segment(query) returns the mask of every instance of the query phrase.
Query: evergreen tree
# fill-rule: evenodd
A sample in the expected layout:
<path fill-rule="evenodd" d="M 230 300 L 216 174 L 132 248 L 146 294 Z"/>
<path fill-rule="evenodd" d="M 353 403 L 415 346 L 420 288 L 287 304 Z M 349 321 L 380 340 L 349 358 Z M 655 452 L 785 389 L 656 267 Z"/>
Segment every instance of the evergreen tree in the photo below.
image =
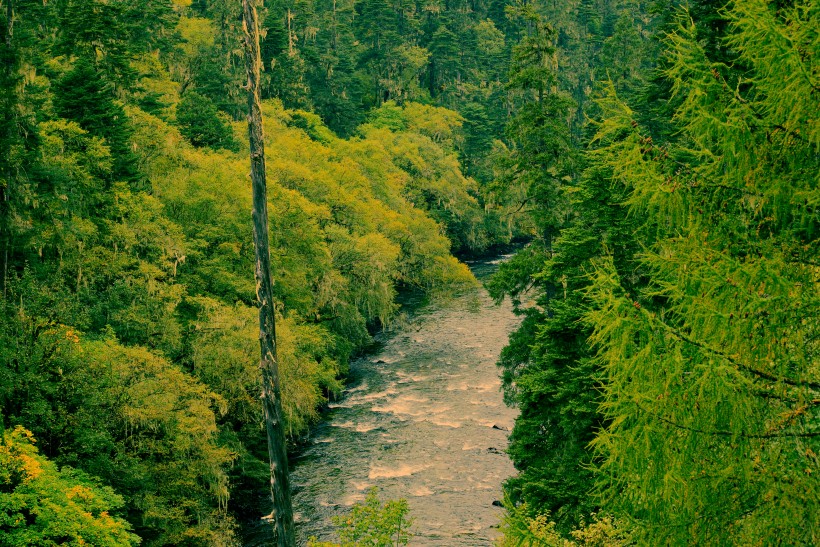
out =
<path fill-rule="evenodd" d="M 183 97 L 176 107 L 176 116 L 180 131 L 193 145 L 199 147 L 206 146 L 230 149 L 234 148 L 233 132 L 231 126 L 220 118 L 216 107 L 208 98 L 190 90 Z"/>
<path fill-rule="evenodd" d="M 816 67 L 820 46 L 817 2 L 777 6 L 759 0 L 728 4 L 725 35 L 716 42 L 700 41 L 698 26 L 686 16 L 670 38 L 667 74 L 677 103 L 673 124 L 681 135 L 675 144 L 654 143 L 642 130 L 632 111 L 617 99 L 608 103 L 603 133 L 615 139 L 604 154 L 615 179 L 628 191 L 631 214 L 649 221 L 639 241 L 644 248 L 640 266 L 651 275 L 646 288 L 632 292 L 613 272 L 610 260 L 600 260 L 590 294 L 595 308 L 587 315 L 604 373 L 604 412 L 610 423 L 594 442 L 602 460 L 599 485 L 607 506 L 634 521 L 640 542 L 739 545 L 780 543 L 810 545 L 818 542 L 818 483 L 820 436 L 818 425 L 817 315 L 820 310 L 817 287 L 818 218 L 818 85 Z M 731 51 L 734 63 L 726 65 L 726 55 L 713 52 Z"/>
<path fill-rule="evenodd" d="M 569 213 L 562 187 L 576 175 L 578 155 L 572 141 L 567 122 L 567 113 L 572 104 L 571 99 L 557 88 L 554 62 L 556 51 L 553 43 L 554 31 L 534 10 L 525 7 L 513 13 L 523 21 L 528 33 L 513 50 L 507 88 L 511 91 L 518 108 L 506 128 L 506 134 L 511 144 L 510 151 L 503 160 L 504 170 L 499 181 L 500 191 L 510 194 L 519 193 L 517 206 L 519 211 L 526 206 L 536 224 L 537 243 L 548 253 L 552 247 L 552 242 Z"/>
<path fill-rule="evenodd" d="M 114 98 L 112 86 L 106 83 L 96 66 L 85 57 L 80 57 L 74 65 L 55 85 L 54 107 L 60 116 L 77 122 L 80 127 L 94 136 L 102 137 L 111 150 L 114 163 L 112 175 L 115 179 L 134 183 L 141 189 L 142 177 L 138 170 L 137 159 L 130 145 L 131 130 L 123 108 Z"/>
<path fill-rule="evenodd" d="M 553 31 L 530 8 L 517 12 L 531 30 L 518 46 L 514 46 L 509 87 L 518 92 L 522 105 L 506 129 L 513 147 L 503 162 L 505 191 L 519 189 L 513 214 L 524 210 L 533 217 L 535 239 L 507 263 L 503 264 L 488 286 L 495 299 L 511 296 L 518 312 L 526 315 L 521 327 L 513 334 L 500 359 L 507 401 L 521 409 L 510 438 L 509 452 L 520 474 L 506 482 L 506 491 L 513 504 L 527 504 L 532 515 L 551 511 L 565 533 L 571 529 L 593 508 L 586 494 L 591 485 L 590 472 L 584 468 L 591 462 L 585 447 L 597 422 L 589 360 L 585 353 L 580 318 L 583 300 L 578 289 L 585 284 L 581 263 L 598 249 L 601 220 L 608 218 L 590 210 L 582 219 L 572 212 L 582 206 L 575 177 L 579 167 L 578 153 L 573 149 L 567 121 L 571 101 L 555 89 Z M 519 299 L 529 291 L 536 291 L 536 306 L 521 308 Z M 584 196 L 595 204 L 601 193 Z M 576 228 L 562 235 L 572 224 Z"/>
<path fill-rule="evenodd" d="M 627 215 L 621 203 L 627 192 L 612 184 L 612 170 L 595 150 L 602 143 L 595 141 L 584 155 L 579 149 L 582 133 L 578 122 L 598 109 L 589 100 L 590 89 L 579 94 L 577 85 L 591 86 L 601 66 L 572 66 L 577 47 L 596 55 L 606 37 L 608 15 L 586 1 L 574 7 L 556 6 L 546 12 L 557 19 L 557 30 L 542 31 L 543 19 L 532 10 L 510 10 L 513 16 L 523 17 L 528 33 L 513 50 L 511 81 L 526 89 L 532 103 L 523 105 L 507 130 L 517 147 L 502 163 L 502 181 L 525 180 L 534 191 L 519 197 L 541 236 L 501 267 L 488 286 L 496 299 L 508 295 L 525 316 L 520 328 L 512 334 L 500 360 L 507 401 L 521 410 L 510 438 L 509 452 L 519 472 L 504 485 L 511 504 L 509 519 L 522 522 L 523 530 L 540 518 L 552 521 L 555 533 L 567 535 L 601 507 L 592 495 L 594 454 L 588 445 L 606 421 L 598 409 L 597 379 L 600 372 L 587 340 L 592 331 L 581 319 L 593 307 L 588 295 L 590 262 L 605 253 L 614 254 L 613 268 L 625 285 L 634 288 L 644 281 L 634 260 L 636 219 Z M 628 73 L 618 86 L 631 85 L 643 75 Z M 521 298 L 534 299 L 535 306 L 520 307 Z M 574 104 L 557 89 L 569 91 L 579 102 Z"/>

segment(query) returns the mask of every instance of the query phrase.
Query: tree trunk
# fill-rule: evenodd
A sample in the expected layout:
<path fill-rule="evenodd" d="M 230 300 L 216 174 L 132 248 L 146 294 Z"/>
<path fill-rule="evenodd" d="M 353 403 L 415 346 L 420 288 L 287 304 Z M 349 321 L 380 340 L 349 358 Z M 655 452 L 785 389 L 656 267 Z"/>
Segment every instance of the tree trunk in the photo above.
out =
<path fill-rule="evenodd" d="M 253 197 L 253 229 L 256 254 L 256 272 L 257 298 L 259 302 L 262 392 L 261 396 L 267 433 L 271 476 L 271 497 L 273 504 L 272 518 L 275 528 L 277 547 L 295 547 L 295 540 L 286 448 L 282 416 L 275 332 L 275 312 L 272 297 L 272 287 L 270 264 L 264 147 L 259 89 L 260 85 L 260 62 L 259 40 L 256 9 L 251 0 L 243 0 L 246 69 L 248 80 L 248 117 Z"/>
<path fill-rule="evenodd" d="M 3 69 L 0 73 L 0 85 L 7 88 L 0 92 L 0 142 L 2 146 L 0 153 L 6 159 L 0 159 L 0 171 L 4 176 L 6 183 L 0 187 L 0 239 L 3 243 L 2 290 L 4 299 L 6 298 L 8 283 L 9 250 L 11 238 L 11 224 L 9 220 L 11 207 L 10 200 L 11 187 L 13 183 L 13 175 L 11 165 L 10 149 L 14 140 L 13 133 L 16 129 L 16 114 L 17 104 L 15 86 L 15 72 L 17 68 L 16 54 L 13 47 L 13 37 L 14 9 L 13 0 L 6 0 L 5 7 L 5 23 L 1 28 L 4 40 L 0 46 L 0 65 Z"/>

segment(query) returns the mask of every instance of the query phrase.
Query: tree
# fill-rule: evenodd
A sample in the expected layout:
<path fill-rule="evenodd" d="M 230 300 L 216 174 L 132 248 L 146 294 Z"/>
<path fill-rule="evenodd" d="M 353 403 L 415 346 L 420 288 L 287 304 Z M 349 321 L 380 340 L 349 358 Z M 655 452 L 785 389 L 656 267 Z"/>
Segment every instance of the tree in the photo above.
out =
<path fill-rule="evenodd" d="M 603 154 L 616 182 L 628 190 L 631 215 L 648 220 L 638 242 L 645 248 L 639 263 L 650 277 L 644 289 L 631 292 L 613 270 L 611 258 L 598 260 L 590 295 L 595 306 L 587 315 L 603 372 L 603 411 L 610 424 L 594 441 L 600 458 L 599 488 L 606 505 L 634 522 L 639 542 L 678 544 L 816 544 L 820 538 L 817 516 L 820 506 L 820 460 L 818 338 L 820 307 L 817 260 L 820 237 L 817 148 L 820 142 L 816 64 L 820 49 L 820 16 L 813 1 L 776 6 L 756 0 L 730 3 L 725 10 L 727 32 L 718 51 L 732 51 L 731 65 L 722 54 L 713 58 L 696 25 L 686 14 L 668 40 L 668 76 L 677 106 L 673 123 L 680 135 L 678 143 L 656 143 L 643 131 L 633 111 L 614 97 L 608 104 L 600 135 L 611 143 Z"/>
<path fill-rule="evenodd" d="M 219 117 L 218 111 L 210 99 L 193 91 L 188 91 L 176 107 L 176 116 L 180 131 L 193 145 L 199 147 L 206 146 L 230 149 L 234 148 L 233 132 L 231 126 Z"/>
<path fill-rule="evenodd" d="M 526 9 L 511 12 L 523 19 L 530 32 L 513 51 L 511 82 L 521 104 L 507 131 L 514 147 L 503 160 L 501 181 L 519 192 L 516 210 L 530 213 L 537 238 L 501 267 L 487 287 L 497 300 L 508 295 L 524 319 L 499 358 L 507 403 L 516 405 L 521 410 L 510 436 L 509 453 L 519 473 L 504 483 L 512 517 L 524 527 L 509 528 L 508 541 L 515 542 L 515 530 L 525 530 L 532 524 L 565 542 L 574 529 L 579 528 L 601 505 L 591 493 L 595 483 L 595 455 L 588 445 L 606 421 L 598 409 L 597 379 L 599 370 L 588 341 L 592 329 L 582 320 L 593 304 L 588 295 L 590 262 L 604 254 L 613 254 L 613 268 L 630 290 L 643 281 L 634 259 L 637 249 L 634 232 L 639 226 L 621 204 L 627 191 L 612 184 L 612 171 L 595 149 L 602 144 L 591 143 L 590 149 L 582 152 L 580 137 L 571 135 L 573 106 L 568 97 L 553 87 L 575 92 L 573 80 L 590 76 L 578 73 L 578 67 L 564 65 L 556 74 L 556 59 L 573 58 L 572 48 L 584 47 L 569 30 L 591 25 L 584 12 L 560 19 L 554 32 L 535 14 Z M 577 106 L 584 117 L 594 110 L 583 97 Z M 565 40 L 563 45 L 551 44 L 560 34 Z M 523 297 L 535 305 L 521 306 Z"/>
<path fill-rule="evenodd" d="M 629 532 L 624 526 L 624 522 L 605 516 L 593 514 L 588 521 L 581 521 L 578 528 L 567 534 L 562 534 L 549 513 L 541 513 L 533 517 L 530 509 L 525 503 L 517 506 L 509 504 L 500 526 L 503 536 L 497 545 L 501 547 L 626 547 L 634 544 L 631 540 Z M 567 539 L 567 535 L 573 538 Z"/>
<path fill-rule="evenodd" d="M 281 547 L 295 547 L 294 523 L 288 472 L 288 465 L 281 405 L 281 393 L 276 349 L 275 318 L 270 263 L 265 156 L 260 99 L 260 63 L 259 40 L 256 9 L 250 0 L 243 0 L 243 21 L 245 37 L 245 58 L 248 83 L 248 117 L 253 195 L 253 229 L 256 254 L 256 267 L 257 297 L 259 308 L 262 390 L 262 395 L 271 471 L 271 495 L 273 504 L 272 519 L 276 529 L 276 542 Z"/>
<path fill-rule="evenodd" d="M 528 29 L 527 35 L 514 47 L 507 86 L 518 108 L 505 130 L 512 145 L 510 152 L 503 161 L 504 172 L 499 181 L 501 192 L 518 192 L 520 197 L 513 199 L 512 207 L 518 207 L 518 212 L 528 206 L 536 225 L 536 236 L 540 245 L 547 251 L 551 250 L 553 240 L 566 220 L 568 212 L 563 188 L 577 173 L 578 155 L 570 134 L 567 119 L 572 102 L 566 94 L 558 90 L 555 60 L 557 53 L 553 43 L 555 31 L 530 7 L 523 7 L 510 13 L 521 18 Z"/>
<path fill-rule="evenodd" d="M 51 461 L 40 455 L 34 445 L 35 441 L 30 432 L 19 426 L 10 431 L 0 431 L 0 541 L 5 545 L 31 546 L 64 544 L 89 545 L 104 547 L 131 547 L 139 544 L 139 538 L 130 532 L 130 526 L 122 518 L 109 514 L 120 511 L 124 500 L 110 488 L 101 486 L 86 474 L 68 467 L 60 469 Z"/>
<path fill-rule="evenodd" d="M 117 180 L 122 180 L 133 183 L 142 182 L 142 177 L 138 170 L 136 156 L 131 148 L 129 140 L 132 132 L 122 105 L 115 100 L 112 86 L 106 82 L 97 67 L 84 56 L 77 60 L 72 69 L 56 82 L 54 103 L 57 113 L 64 118 L 75 121 L 86 131 L 95 136 L 104 138 L 111 150 L 114 161 L 114 167 L 111 174 Z"/>

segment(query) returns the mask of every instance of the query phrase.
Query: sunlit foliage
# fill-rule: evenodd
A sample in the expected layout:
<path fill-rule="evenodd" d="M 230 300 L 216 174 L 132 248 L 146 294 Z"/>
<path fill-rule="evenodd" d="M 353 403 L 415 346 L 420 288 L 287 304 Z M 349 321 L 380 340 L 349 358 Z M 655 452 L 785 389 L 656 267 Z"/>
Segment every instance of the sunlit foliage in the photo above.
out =
<path fill-rule="evenodd" d="M 67 467 L 60 469 L 52 462 L 38 454 L 32 434 L 20 426 L 10 431 L 3 431 L 0 447 L 0 541 L 5 545 L 30 546 L 64 544 L 109 547 L 131 547 L 139 544 L 139 538 L 130 532 L 130 526 L 120 516 L 113 516 L 110 512 L 119 512 L 124 500 L 109 487 L 102 486 L 83 472 Z"/>
<path fill-rule="evenodd" d="M 817 3 L 803 2 L 779 9 L 762 1 L 732 3 L 725 13 L 728 31 L 722 40 L 735 57 L 732 63 L 711 59 L 696 36 L 697 26 L 685 14 L 670 37 L 667 74 L 678 102 L 674 123 L 682 136 L 669 146 L 651 142 L 626 105 L 614 98 L 607 102 L 601 137 L 613 139 L 603 155 L 614 172 L 614 180 L 629 189 L 631 213 L 650 220 L 641 261 L 651 280 L 638 294 L 626 292 L 607 260 L 598 261 L 591 293 L 596 308 L 588 314 L 604 375 L 604 413 L 612 421 L 594 442 L 602 458 L 600 485 L 606 503 L 633 519 L 642 537 L 653 542 L 729 544 L 812 544 L 818 541 L 818 390 L 820 386 L 817 339 L 818 295 L 818 147 L 816 58 L 820 49 Z"/>
<path fill-rule="evenodd" d="M 415 520 L 410 517 L 407 501 L 403 499 L 382 501 L 379 497 L 377 488 L 373 487 L 367 493 L 364 501 L 354 504 L 348 514 L 334 517 L 333 521 L 337 528 L 341 543 L 319 542 L 313 539 L 308 543 L 309 547 L 354 547 L 364 545 L 376 547 L 397 547 L 408 544 L 414 535 L 410 530 Z"/>
<path fill-rule="evenodd" d="M 503 535 L 496 542 L 497 547 L 624 547 L 634 544 L 628 529 L 623 521 L 618 520 L 609 515 L 591 514 L 588 520 L 583 518 L 579 520 L 578 527 L 567 534 L 561 533 L 549 513 L 533 513 L 526 503 L 515 505 L 508 499 L 505 504 L 507 511 L 502 519 L 500 530 Z"/>

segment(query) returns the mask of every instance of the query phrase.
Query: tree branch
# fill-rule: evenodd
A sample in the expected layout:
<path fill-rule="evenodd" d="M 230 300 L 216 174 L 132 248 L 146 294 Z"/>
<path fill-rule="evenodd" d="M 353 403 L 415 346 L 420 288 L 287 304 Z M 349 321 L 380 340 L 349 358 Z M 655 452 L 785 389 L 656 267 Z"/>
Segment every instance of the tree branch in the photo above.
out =
<path fill-rule="evenodd" d="M 808 388 L 815 391 L 820 391 L 820 383 L 808 381 L 802 382 L 764 372 L 745 364 L 726 354 L 705 344 L 692 339 L 659 319 L 656 318 L 657 322 L 663 326 L 666 330 L 682 341 L 695 346 L 724 359 L 739 369 L 759 378 L 775 382 L 783 383 L 793 387 L 804 388 Z"/>
<path fill-rule="evenodd" d="M 636 401 L 632 401 L 640 410 L 664 423 L 668 424 L 676 428 L 690 432 L 719 437 L 733 437 L 738 436 L 751 439 L 797 438 L 805 438 L 820 437 L 820 431 L 801 433 L 794 432 L 768 433 L 754 434 L 724 430 L 709 430 L 680 424 L 670 419 L 664 417 L 647 409 Z"/>

